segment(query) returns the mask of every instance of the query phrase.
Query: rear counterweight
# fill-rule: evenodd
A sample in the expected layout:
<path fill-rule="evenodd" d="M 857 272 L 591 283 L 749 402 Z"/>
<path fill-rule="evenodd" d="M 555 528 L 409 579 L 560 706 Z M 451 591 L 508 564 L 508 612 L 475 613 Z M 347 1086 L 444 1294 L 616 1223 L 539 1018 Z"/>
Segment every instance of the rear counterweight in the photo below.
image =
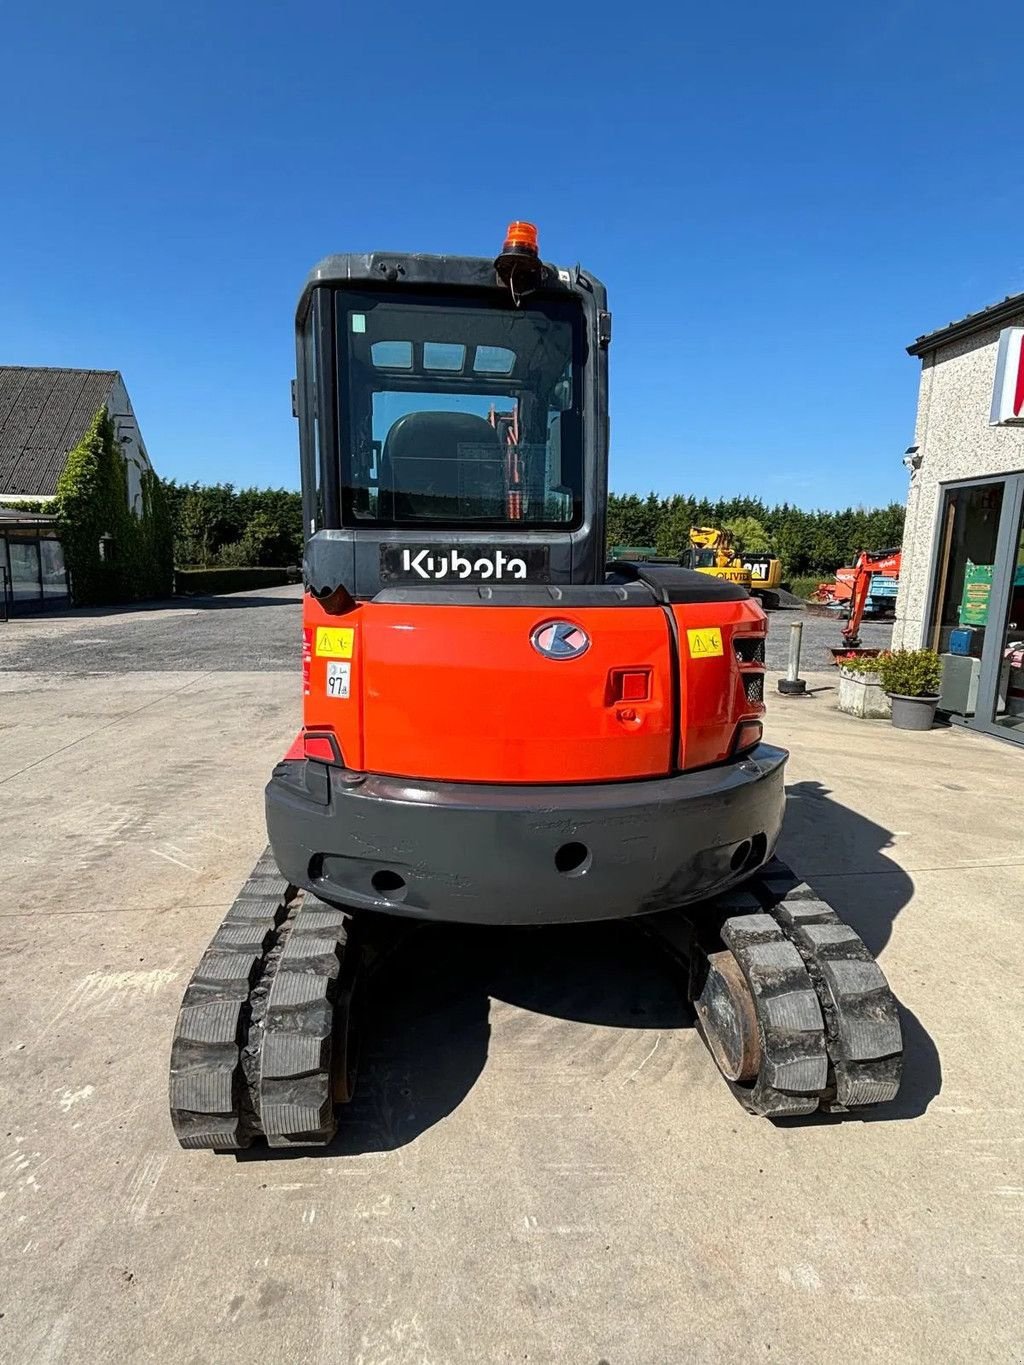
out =
<path fill-rule="evenodd" d="M 743 758 L 711 768 L 650 781 L 549 786 L 437 783 L 354 773 L 314 762 L 288 761 L 279 765 L 266 791 L 268 831 L 277 862 L 285 876 L 324 900 L 348 909 L 374 910 L 426 919 L 495 924 L 534 924 L 618 918 L 666 909 L 706 898 L 741 881 L 771 856 L 783 821 L 785 751 L 761 743 Z"/>

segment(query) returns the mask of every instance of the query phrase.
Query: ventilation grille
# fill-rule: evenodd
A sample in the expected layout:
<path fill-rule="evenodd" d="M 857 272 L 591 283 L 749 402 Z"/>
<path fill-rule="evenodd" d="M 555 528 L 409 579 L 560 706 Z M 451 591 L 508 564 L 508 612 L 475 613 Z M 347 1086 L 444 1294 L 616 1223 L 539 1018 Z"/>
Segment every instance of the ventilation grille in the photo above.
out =
<path fill-rule="evenodd" d="M 760 635 L 754 636 L 744 636 L 738 635 L 733 637 L 733 641 L 736 657 L 741 664 L 758 664 L 763 666 L 765 662 L 765 637 Z"/>
<path fill-rule="evenodd" d="M 744 684 L 747 701 L 751 703 L 762 703 L 764 693 L 764 675 L 759 673 L 744 676 Z"/>

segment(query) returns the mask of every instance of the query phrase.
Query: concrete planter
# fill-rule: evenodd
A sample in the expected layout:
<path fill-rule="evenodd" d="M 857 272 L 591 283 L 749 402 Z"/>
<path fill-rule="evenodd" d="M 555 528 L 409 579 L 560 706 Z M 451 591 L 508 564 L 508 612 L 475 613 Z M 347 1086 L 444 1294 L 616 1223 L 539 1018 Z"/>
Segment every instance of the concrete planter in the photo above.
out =
<path fill-rule="evenodd" d="M 895 728 L 917 731 L 928 731 L 933 727 L 939 696 L 916 697 L 888 694 L 892 707 L 892 723 Z"/>
<path fill-rule="evenodd" d="M 838 694 L 838 709 L 842 712 L 862 719 L 890 719 L 892 712 L 891 703 L 883 689 L 876 674 L 855 672 L 840 667 Z"/>

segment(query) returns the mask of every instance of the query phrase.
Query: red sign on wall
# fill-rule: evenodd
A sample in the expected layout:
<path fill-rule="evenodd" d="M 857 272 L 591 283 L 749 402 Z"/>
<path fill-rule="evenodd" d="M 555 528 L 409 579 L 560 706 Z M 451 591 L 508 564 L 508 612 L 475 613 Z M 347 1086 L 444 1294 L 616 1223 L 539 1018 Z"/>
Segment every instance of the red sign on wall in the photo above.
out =
<path fill-rule="evenodd" d="M 1001 331 L 997 350 L 996 369 L 990 420 L 990 425 L 1024 425 L 1024 327 L 1010 327 Z"/>

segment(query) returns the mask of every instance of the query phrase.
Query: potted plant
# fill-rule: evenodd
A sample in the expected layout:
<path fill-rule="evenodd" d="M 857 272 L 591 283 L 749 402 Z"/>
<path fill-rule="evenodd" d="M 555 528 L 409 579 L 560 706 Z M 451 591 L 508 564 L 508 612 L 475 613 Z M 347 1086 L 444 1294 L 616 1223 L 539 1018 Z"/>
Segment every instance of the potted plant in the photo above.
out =
<path fill-rule="evenodd" d="M 937 652 L 929 649 L 906 650 L 902 649 L 881 655 L 875 663 L 882 686 L 892 702 L 892 723 L 895 728 L 914 730 L 929 730 L 933 724 L 941 686 L 942 664 Z"/>
<path fill-rule="evenodd" d="M 878 659 L 876 655 L 866 656 L 851 653 L 837 658 L 839 668 L 838 709 L 842 712 L 859 718 L 872 719 L 889 719 L 891 715 L 891 704 L 881 683 L 878 672 Z"/>

